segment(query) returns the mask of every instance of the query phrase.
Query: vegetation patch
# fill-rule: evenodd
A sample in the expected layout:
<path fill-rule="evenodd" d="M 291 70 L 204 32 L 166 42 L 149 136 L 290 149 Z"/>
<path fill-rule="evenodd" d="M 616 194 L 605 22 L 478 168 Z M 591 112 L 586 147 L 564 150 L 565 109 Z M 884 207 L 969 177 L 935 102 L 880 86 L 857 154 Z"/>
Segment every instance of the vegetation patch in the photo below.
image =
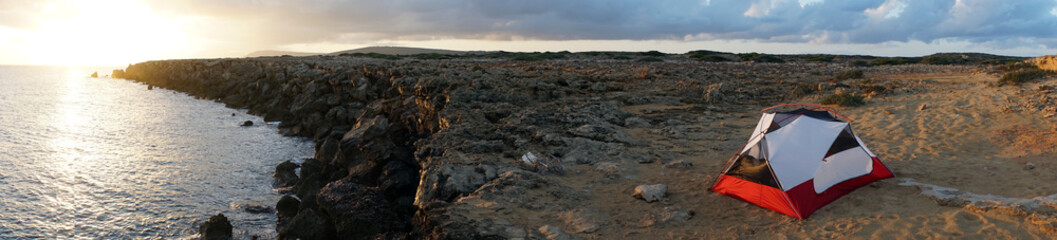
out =
<path fill-rule="evenodd" d="M 919 63 L 921 60 L 921 58 L 896 57 L 895 57 L 884 57 L 886 58 L 881 58 L 873 60 L 870 64 L 874 66 L 893 65 L 897 65 L 910 64 Z"/>
<path fill-rule="evenodd" d="M 449 59 L 458 58 L 458 56 L 445 54 L 431 53 L 427 53 L 429 54 L 418 54 L 413 56 L 414 58 L 424 60 L 438 60 Z"/>
<path fill-rule="evenodd" d="M 709 62 L 723 62 L 730 61 L 732 60 L 723 56 L 724 55 L 728 55 L 729 53 L 718 52 L 714 51 L 702 50 L 694 50 L 696 51 L 691 51 L 687 53 L 687 57 L 700 61 Z"/>
<path fill-rule="evenodd" d="M 784 63 L 785 61 L 778 57 L 773 55 L 757 53 L 753 52 L 754 53 L 750 53 L 736 54 L 742 61 L 751 61 L 761 63 Z"/>
<path fill-rule="evenodd" d="M 884 94 L 887 90 L 887 88 L 883 86 L 875 85 L 870 85 L 872 86 L 867 86 L 862 89 L 863 93 L 868 95 L 875 94 L 873 95 L 880 94 Z"/>
<path fill-rule="evenodd" d="M 661 57 L 669 55 L 655 50 L 651 50 L 653 51 L 641 52 L 640 55 L 644 56 Z"/>
<path fill-rule="evenodd" d="M 382 54 L 378 53 L 344 53 L 339 55 L 340 56 L 355 57 L 364 57 L 377 59 L 398 60 L 403 58 L 403 57 L 395 55 Z"/>
<path fill-rule="evenodd" d="M 862 60 L 855 60 L 848 63 L 848 66 L 857 67 L 863 67 L 871 65 L 869 63 L 869 62 Z"/>
<path fill-rule="evenodd" d="M 847 71 L 839 72 L 839 73 L 835 75 L 835 79 L 839 80 L 856 79 L 860 79 L 864 77 L 864 72 L 861 70 L 849 70 Z"/>
<path fill-rule="evenodd" d="M 559 59 L 563 59 L 567 57 L 571 53 L 567 51 L 561 52 L 547 52 L 539 53 L 541 52 L 525 53 L 515 53 L 510 56 L 510 59 L 518 61 L 537 61 Z"/>
<path fill-rule="evenodd" d="M 1022 83 L 1027 82 L 1034 81 L 1048 76 L 1053 74 L 1053 72 L 1039 69 L 1035 68 L 1036 69 L 1026 69 L 1018 70 L 1004 74 L 1000 79 L 996 82 L 997 86 L 1012 85 L 1018 85 Z"/>
<path fill-rule="evenodd" d="M 1023 70 L 1037 70 L 1039 69 L 1037 65 L 1031 63 L 1025 62 L 1019 61 L 1021 62 L 1016 62 L 1000 65 L 994 68 L 1000 72 L 1005 73 Z"/>
<path fill-rule="evenodd" d="M 839 93 L 837 94 L 830 95 L 822 99 L 821 103 L 828 105 L 836 105 L 849 107 L 853 107 L 860 106 L 865 104 L 864 97 L 847 93 Z"/>
<path fill-rule="evenodd" d="M 663 59 L 656 57 L 643 57 L 645 58 L 641 58 L 634 60 L 637 62 L 663 62 Z"/>

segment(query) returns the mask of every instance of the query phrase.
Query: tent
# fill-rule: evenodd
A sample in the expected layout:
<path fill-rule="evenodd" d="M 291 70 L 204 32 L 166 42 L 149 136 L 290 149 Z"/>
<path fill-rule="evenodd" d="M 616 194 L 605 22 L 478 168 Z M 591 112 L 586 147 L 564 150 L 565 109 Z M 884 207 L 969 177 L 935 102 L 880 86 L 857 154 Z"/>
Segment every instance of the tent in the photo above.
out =
<path fill-rule="evenodd" d="M 779 105 L 765 109 L 747 144 L 730 159 L 710 190 L 800 219 L 806 218 L 825 205 L 863 186 L 875 181 L 893 177 L 892 173 L 865 145 L 859 137 L 854 134 L 850 125 L 851 120 L 828 108 L 807 104 L 794 103 Z M 784 112 L 767 112 L 773 109 L 788 106 L 810 107 Z"/>

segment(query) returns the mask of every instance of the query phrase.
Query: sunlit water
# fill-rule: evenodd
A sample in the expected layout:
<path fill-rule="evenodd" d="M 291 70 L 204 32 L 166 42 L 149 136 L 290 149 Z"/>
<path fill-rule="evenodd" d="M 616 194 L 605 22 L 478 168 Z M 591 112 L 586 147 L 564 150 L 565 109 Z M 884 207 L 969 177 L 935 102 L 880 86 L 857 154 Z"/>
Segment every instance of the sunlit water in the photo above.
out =
<path fill-rule="evenodd" d="M 196 234 L 197 224 L 215 213 L 224 213 L 233 223 L 237 237 L 248 238 L 252 235 L 274 236 L 275 213 L 248 213 L 236 206 L 248 204 L 272 206 L 280 196 L 273 191 L 271 175 L 278 162 L 312 156 L 312 142 L 301 139 L 280 137 L 273 126 L 264 124 L 262 119 L 211 101 L 195 99 L 184 94 L 162 89 L 147 90 L 145 85 L 110 78 L 88 79 L 91 72 L 109 73 L 108 69 L 56 67 L 22 67 L 0 66 L 0 239 L 40 238 L 51 239 L 87 238 L 100 239 L 186 238 Z M 247 119 L 256 123 L 251 127 L 239 127 Z"/>

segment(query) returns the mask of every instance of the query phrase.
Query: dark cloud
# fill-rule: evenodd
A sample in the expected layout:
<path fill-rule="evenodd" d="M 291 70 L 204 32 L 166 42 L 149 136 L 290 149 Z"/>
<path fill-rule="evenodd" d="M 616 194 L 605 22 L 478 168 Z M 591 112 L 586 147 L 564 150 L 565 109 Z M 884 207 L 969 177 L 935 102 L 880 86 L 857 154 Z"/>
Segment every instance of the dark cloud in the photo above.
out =
<path fill-rule="evenodd" d="M 696 1 L 674 0 L 645 1 L 623 0 L 535 0 L 439 0 L 431 1 L 317 0 L 295 1 L 263 0 L 189 0 L 185 1 L 152 1 L 153 8 L 170 15 L 193 16 L 200 28 L 210 30 L 206 36 L 223 40 L 231 37 L 260 39 L 271 45 L 318 41 L 369 41 L 451 38 L 464 39 L 609 40 L 697 39 L 716 40 L 738 39 L 783 42 L 861 43 L 954 40 L 1010 46 L 1018 43 L 1053 45 L 1057 36 L 1057 17 L 1052 12 L 1057 5 L 1055 0 L 1006 1 L 1000 0 L 908 0 L 824 1 L 805 4 L 791 0 L 706 0 Z M 234 29 L 245 33 L 231 33 Z"/>

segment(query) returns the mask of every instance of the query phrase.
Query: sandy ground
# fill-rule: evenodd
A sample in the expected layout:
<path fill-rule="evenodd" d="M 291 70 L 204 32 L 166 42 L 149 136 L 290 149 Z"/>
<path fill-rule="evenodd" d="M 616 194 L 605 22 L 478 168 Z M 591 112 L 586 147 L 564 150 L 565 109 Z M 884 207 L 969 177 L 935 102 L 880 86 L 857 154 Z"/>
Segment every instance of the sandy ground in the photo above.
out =
<path fill-rule="evenodd" d="M 897 176 L 864 187 L 819 210 L 806 220 L 797 220 L 708 190 L 724 163 L 747 140 L 763 106 L 735 109 L 686 105 L 642 105 L 625 107 L 625 111 L 656 121 L 674 119 L 688 123 L 675 129 L 684 136 L 673 137 L 672 128 L 659 124 L 646 128 L 627 129 L 632 136 L 652 142 L 633 150 L 665 152 L 673 159 L 625 167 L 624 179 L 608 180 L 601 176 L 558 178 L 563 184 L 589 191 L 596 196 L 590 200 L 608 219 L 609 224 L 601 226 L 599 231 L 574 236 L 598 239 L 1005 239 L 1053 239 L 1053 207 L 1042 198 L 1057 192 L 1053 145 L 1057 140 L 1056 121 L 1043 112 L 1018 106 L 1029 98 L 1047 97 L 1031 91 L 1042 85 L 1054 85 L 1053 81 L 1013 87 L 988 87 L 998 76 L 983 74 L 959 73 L 955 74 L 867 75 L 873 80 L 895 87 L 891 92 L 870 98 L 866 106 L 835 108 L 853 120 L 854 130 Z M 629 197 L 637 184 L 668 184 L 667 200 L 651 203 Z M 686 208 L 695 214 L 688 221 L 654 224 L 654 216 L 666 208 Z M 944 196 L 924 194 L 919 184 L 961 190 Z M 694 164 L 691 168 L 665 167 L 664 162 L 682 160 Z M 575 166 L 585 175 L 599 175 L 594 166 Z M 798 101 L 817 104 L 818 96 L 809 96 Z M 607 184 L 618 180 L 623 184 Z"/>

